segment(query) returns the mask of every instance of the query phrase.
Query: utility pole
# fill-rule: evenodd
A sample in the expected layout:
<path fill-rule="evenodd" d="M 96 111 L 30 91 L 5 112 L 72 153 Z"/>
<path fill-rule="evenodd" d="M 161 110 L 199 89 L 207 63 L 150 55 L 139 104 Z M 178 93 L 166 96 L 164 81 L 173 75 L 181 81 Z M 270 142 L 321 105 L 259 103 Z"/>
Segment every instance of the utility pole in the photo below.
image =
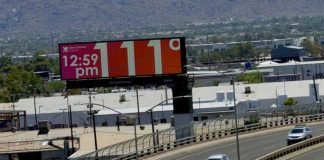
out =
<path fill-rule="evenodd" d="M 208 66 L 208 70 L 210 71 L 211 70 L 210 63 L 210 53 L 209 40 L 209 34 L 208 32 L 207 35 L 207 52 Z M 207 31 L 209 32 L 209 30 Z"/>
<path fill-rule="evenodd" d="M 315 96 L 316 103 L 318 101 L 318 97 L 316 85 L 315 80 L 315 76 L 313 76 L 313 84 Z"/>
<path fill-rule="evenodd" d="M 53 33 L 53 29 L 51 29 L 51 54 L 55 53 L 54 52 L 54 46 Z M 46 57 L 49 58 L 49 57 L 50 56 Z"/>
<path fill-rule="evenodd" d="M 140 115 L 139 102 L 138 88 L 136 85 L 135 89 L 136 87 L 135 91 L 136 90 L 137 106 L 137 108 L 138 114 L 137 112 L 138 122 L 139 126 L 141 123 L 140 119 Z"/>
<path fill-rule="evenodd" d="M 98 150 L 97 143 L 96 127 L 95 120 L 94 110 L 92 110 L 92 105 L 93 107 L 92 102 L 92 97 L 91 99 L 92 94 L 92 90 L 90 88 L 89 90 L 89 102 L 90 114 L 90 118 L 92 115 L 92 123 L 93 127 L 94 135 L 95 146 L 96 158 L 98 158 L 97 151 Z"/>
<path fill-rule="evenodd" d="M 69 95 L 69 91 L 70 90 L 66 89 L 66 94 L 65 98 L 67 99 L 67 103 L 69 115 L 69 123 L 71 134 L 72 151 L 73 154 L 75 152 L 74 147 L 74 143 L 73 128 L 72 113 L 71 105 L 69 104 L 68 93 Z"/>
<path fill-rule="evenodd" d="M 232 82 L 233 88 L 233 95 L 234 101 L 235 117 L 235 122 L 236 134 L 236 138 L 237 152 L 238 160 L 240 160 L 240 152 L 238 133 L 238 126 L 237 111 L 236 101 L 235 97 L 236 99 L 235 94 L 235 77 L 233 76 L 232 80 L 233 84 Z"/>
<path fill-rule="evenodd" d="M 13 110 L 15 110 L 15 103 L 14 105 L 15 98 L 15 94 L 13 92 L 12 96 L 12 100 Z"/>
<path fill-rule="evenodd" d="M 35 85 L 33 85 L 33 96 L 34 106 L 34 110 L 35 122 L 35 126 L 39 125 L 36 123 L 38 123 L 37 116 L 36 106 L 36 102 L 35 89 Z"/>

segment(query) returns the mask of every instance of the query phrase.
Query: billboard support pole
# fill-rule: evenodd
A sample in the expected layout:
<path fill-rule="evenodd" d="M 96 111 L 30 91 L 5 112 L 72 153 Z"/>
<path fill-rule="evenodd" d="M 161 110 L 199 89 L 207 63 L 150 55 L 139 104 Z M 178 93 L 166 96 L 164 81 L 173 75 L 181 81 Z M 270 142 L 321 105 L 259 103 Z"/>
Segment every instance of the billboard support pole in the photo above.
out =
<path fill-rule="evenodd" d="M 138 121 L 139 126 L 141 123 L 140 119 L 140 115 L 139 102 L 138 88 L 138 86 L 135 87 L 136 89 L 135 88 L 136 92 L 137 104 L 137 108 L 138 114 L 137 112 Z"/>

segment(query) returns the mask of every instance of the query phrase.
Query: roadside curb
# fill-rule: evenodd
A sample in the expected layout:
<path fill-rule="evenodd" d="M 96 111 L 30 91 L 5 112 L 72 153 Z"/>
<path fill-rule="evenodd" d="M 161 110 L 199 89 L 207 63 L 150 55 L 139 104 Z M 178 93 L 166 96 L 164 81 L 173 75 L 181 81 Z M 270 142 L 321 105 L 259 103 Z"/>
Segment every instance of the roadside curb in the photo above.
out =
<path fill-rule="evenodd" d="M 285 156 L 278 159 L 279 160 L 293 160 L 294 158 L 306 153 L 313 151 L 319 148 L 324 146 L 324 143 L 321 143 L 310 147 L 304 148 L 306 149 L 299 150 L 299 152 L 294 152 L 291 154 L 289 154 Z"/>

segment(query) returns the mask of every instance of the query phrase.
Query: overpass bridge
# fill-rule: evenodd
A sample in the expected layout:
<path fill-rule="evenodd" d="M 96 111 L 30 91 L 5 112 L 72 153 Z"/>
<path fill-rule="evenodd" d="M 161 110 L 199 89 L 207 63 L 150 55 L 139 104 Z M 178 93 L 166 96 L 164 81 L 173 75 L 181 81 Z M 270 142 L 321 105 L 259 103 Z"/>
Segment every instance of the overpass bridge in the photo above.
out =
<path fill-rule="evenodd" d="M 204 159 L 208 155 L 219 153 L 226 153 L 231 156 L 231 159 L 236 159 L 236 154 L 235 145 L 233 136 L 235 133 L 234 117 L 221 117 L 217 119 L 193 123 L 188 125 L 176 128 L 172 128 L 151 134 L 145 135 L 138 137 L 138 141 L 137 145 L 139 150 L 138 155 L 141 159 L 149 158 L 155 155 L 167 155 L 170 153 L 180 151 L 174 155 L 168 156 L 165 159 Z M 258 114 L 259 116 L 259 122 L 251 124 L 246 124 L 247 117 L 252 116 L 251 113 L 238 116 L 238 127 L 240 134 L 241 145 L 240 149 L 242 154 L 240 159 L 254 159 L 273 151 L 285 147 L 286 143 L 286 136 L 288 132 L 294 125 L 302 123 L 309 123 L 314 126 L 314 136 L 318 135 L 324 132 L 322 122 L 324 118 L 324 113 L 318 113 L 319 107 L 321 105 L 314 105 L 305 106 L 298 108 L 294 112 L 299 114 L 295 116 L 288 116 L 282 111 Z M 96 159 L 96 155 L 101 159 L 135 159 L 136 155 L 135 148 L 135 141 L 134 139 L 100 149 L 96 152 L 89 153 L 79 157 L 70 159 Z M 188 137 L 181 139 L 175 139 L 175 130 L 185 133 L 194 132 L 193 136 Z M 208 145 L 199 149 L 198 145 L 208 144 L 210 143 L 216 143 Z M 183 148 L 195 148 L 191 150 L 181 152 Z M 157 141 L 153 143 L 153 135 Z M 159 158 L 153 157 L 153 159 L 162 159 L 164 158 Z"/>

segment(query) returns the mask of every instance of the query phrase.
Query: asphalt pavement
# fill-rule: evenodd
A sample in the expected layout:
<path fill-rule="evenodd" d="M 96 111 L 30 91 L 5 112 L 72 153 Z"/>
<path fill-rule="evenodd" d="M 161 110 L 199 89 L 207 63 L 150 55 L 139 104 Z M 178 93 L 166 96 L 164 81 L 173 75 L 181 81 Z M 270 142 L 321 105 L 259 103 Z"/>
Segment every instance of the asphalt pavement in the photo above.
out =
<path fill-rule="evenodd" d="M 274 151 L 282 148 L 286 146 L 286 138 L 289 131 L 291 127 L 280 131 L 272 133 L 253 136 L 248 138 L 240 139 L 240 160 L 250 160 L 258 158 L 264 155 Z M 176 154 L 172 154 L 168 156 L 161 158 L 157 159 L 164 160 L 206 160 L 210 155 L 217 154 L 221 153 L 229 155 L 231 160 L 238 160 L 237 156 L 236 143 L 235 138 L 233 138 L 229 141 L 219 143 L 201 147 L 195 147 L 193 146 L 191 150 L 187 151 L 183 151 Z M 324 133 L 324 123 L 309 127 L 313 130 L 313 136 L 317 136 Z M 323 155 L 319 157 L 324 157 L 324 153 L 317 153 Z"/>

